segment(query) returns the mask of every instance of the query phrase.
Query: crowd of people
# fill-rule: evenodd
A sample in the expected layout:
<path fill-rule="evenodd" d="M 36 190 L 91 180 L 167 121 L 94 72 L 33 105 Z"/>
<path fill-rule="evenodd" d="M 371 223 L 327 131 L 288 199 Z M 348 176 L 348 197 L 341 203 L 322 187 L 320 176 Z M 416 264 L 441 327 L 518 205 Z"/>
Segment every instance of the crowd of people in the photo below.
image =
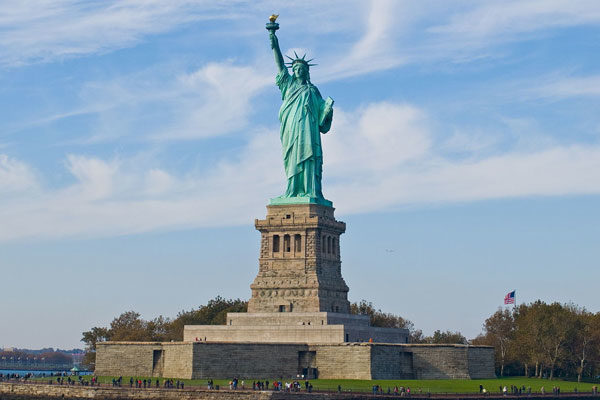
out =
<path fill-rule="evenodd" d="M 0 373 L 0 382 L 5 381 L 17 380 L 20 381 L 26 381 L 34 377 L 34 373 L 27 373 L 22 375 L 18 373 Z"/>
<path fill-rule="evenodd" d="M 58 377 L 68 377 L 70 373 L 64 372 L 59 372 L 39 373 L 30 372 L 22 374 L 12 372 L 14 373 L 0 373 L 0 381 L 20 381 L 24 382 L 29 380 L 33 378 Z"/>
<path fill-rule="evenodd" d="M 251 385 L 246 386 L 246 381 L 234 378 L 229 381 L 229 390 L 266 390 L 290 392 L 299 392 L 303 390 L 310 393 L 314 390 L 311 381 L 306 380 L 302 383 L 297 380 L 286 381 L 276 380 L 272 382 L 268 380 L 252 381 Z M 184 381 L 169 379 L 149 378 L 139 378 L 129 377 L 129 387 L 139 389 L 161 388 L 168 389 L 185 389 Z M 74 376 L 63 373 L 52 374 L 46 383 L 61 385 L 100 386 L 97 375 L 92 376 L 85 380 L 81 375 Z M 397 395 L 403 397 L 410 397 L 412 388 L 401 386 L 387 387 L 386 391 L 382 385 L 372 385 L 372 395 Z M 41 377 L 32 373 L 21 374 L 15 373 L 0 373 L 0 382 L 14 381 L 28 383 L 37 383 L 41 381 L 32 381 L 32 378 Z M 532 387 L 511 385 L 498 387 L 499 392 L 506 396 L 532 395 Z M 112 378 L 112 387 L 123 387 L 123 377 Z M 210 390 L 220 390 L 219 385 L 215 385 L 213 380 L 209 379 L 206 386 Z M 551 391 L 552 395 L 557 396 L 561 394 L 561 387 L 553 386 Z M 480 384 L 479 393 L 485 396 L 490 394 L 486 388 Z M 543 385 L 538 393 L 543 395 L 550 394 Z M 592 394 L 598 395 L 598 386 L 592 386 Z M 338 384 L 337 391 L 342 393 L 342 386 Z M 421 393 L 420 388 L 416 393 Z M 576 394 L 577 389 L 573 389 Z"/>
<path fill-rule="evenodd" d="M 394 386 L 393 389 L 388 386 L 386 392 L 382 385 L 372 385 L 372 394 L 377 395 L 377 394 L 384 395 L 382 394 L 394 395 L 398 395 L 402 397 L 406 396 L 410 396 L 411 392 L 410 387 L 398 386 Z M 338 385 L 338 392 L 341 392 L 341 387 Z"/>
<path fill-rule="evenodd" d="M 296 380 L 288 382 L 276 381 L 272 382 L 266 381 L 253 381 L 251 387 L 252 390 L 267 390 L 293 392 L 299 392 L 303 386 L 300 382 Z M 228 384 L 230 390 L 246 389 L 246 382 L 237 378 L 233 378 Z M 219 385 L 215 386 L 213 380 L 209 379 L 207 382 L 207 388 L 210 390 L 214 389 L 219 390 Z M 312 392 L 313 388 L 312 384 L 307 379 L 304 383 L 304 387 L 307 392 Z"/>
<path fill-rule="evenodd" d="M 51 373 L 47 375 L 50 379 L 46 382 L 49 384 L 68 385 L 74 385 L 78 384 L 82 386 L 94 385 L 96 382 L 95 377 L 88 381 L 89 380 L 84 380 L 82 376 L 77 376 L 77 380 L 74 376 L 64 373 Z M 35 374 L 30 372 L 25 374 L 13 373 L 5 373 L 7 374 L 0 373 L 0 382 L 5 381 L 14 381 L 26 383 L 30 382 L 34 378 L 45 378 L 47 374 Z"/>
<path fill-rule="evenodd" d="M 163 379 L 162 383 L 158 377 L 154 380 L 151 378 L 146 379 L 130 377 L 129 383 L 129 387 L 133 388 L 135 384 L 135 388 L 153 388 L 177 389 L 184 389 L 185 385 L 183 381 L 171 379 Z M 122 376 L 117 379 L 113 379 L 113 386 L 122 386 Z"/>

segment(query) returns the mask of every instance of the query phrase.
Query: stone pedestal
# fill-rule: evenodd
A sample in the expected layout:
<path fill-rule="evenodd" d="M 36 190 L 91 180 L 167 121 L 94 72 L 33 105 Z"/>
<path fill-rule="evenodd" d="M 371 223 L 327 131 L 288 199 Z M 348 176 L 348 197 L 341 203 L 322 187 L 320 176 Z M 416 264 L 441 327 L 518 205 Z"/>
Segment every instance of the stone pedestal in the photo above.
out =
<path fill-rule="evenodd" d="M 226 342 L 281 343 L 330 344 L 350 342 L 406 343 L 409 339 L 407 329 L 379 328 L 369 326 L 369 316 L 350 314 L 350 305 L 347 296 L 349 290 L 341 274 L 340 235 L 345 232 L 345 223 L 335 219 L 333 206 L 308 203 L 304 204 L 272 204 L 267 206 L 266 219 L 255 221 L 255 227 L 261 234 L 261 241 L 258 274 L 251 285 L 252 293 L 247 313 L 228 313 L 226 325 L 216 326 L 186 325 L 184 329 L 184 341 Z"/>
<path fill-rule="evenodd" d="M 310 379 L 447 379 L 492 378 L 494 374 L 494 348 L 484 346 L 408 344 L 408 329 L 371 327 L 368 316 L 349 314 L 348 288 L 341 275 L 340 236 L 345 230 L 345 223 L 335 220 L 333 208 L 326 204 L 270 204 L 265 220 L 256 220 L 255 225 L 261 234 L 261 243 L 258 274 L 251 286 L 252 294 L 247 313 L 228 313 L 225 325 L 188 325 L 184 327 L 183 342 L 168 343 L 98 342 L 96 357 L 96 374 L 108 376 L 148 376 L 195 379 L 208 378 L 221 379 L 235 377 L 248 379 L 280 377 L 293 378 L 301 375 Z"/>
<path fill-rule="evenodd" d="M 345 232 L 345 223 L 334 219 L 334 208 L 316 204 L 292 204 L 288 205 L 268 205 L 266 219 L 254 221 L 256 229 L 261 232 L 261 243 L 258 274 L 251 286 L 252 294 L 248 307 L 248 313 L 307 312 L 320 312 L 349 313 L 348 287 L 341 276 L 340 235 Z"/>

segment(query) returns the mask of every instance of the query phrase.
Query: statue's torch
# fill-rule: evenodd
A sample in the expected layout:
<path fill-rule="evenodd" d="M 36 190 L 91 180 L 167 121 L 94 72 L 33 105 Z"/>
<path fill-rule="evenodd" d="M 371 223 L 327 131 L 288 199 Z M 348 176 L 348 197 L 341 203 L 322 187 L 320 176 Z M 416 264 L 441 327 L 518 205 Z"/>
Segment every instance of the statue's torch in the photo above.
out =
<path fill-rule="evenodd" d="M 275 22 L 277 18 L 279 15 L 274 14 L 269 17 L 269 21 L 270 22 L 266 23 L 266 28 L 270 33 L 275 34 L 275 31 L 279 29 L 279 24 Z"/>

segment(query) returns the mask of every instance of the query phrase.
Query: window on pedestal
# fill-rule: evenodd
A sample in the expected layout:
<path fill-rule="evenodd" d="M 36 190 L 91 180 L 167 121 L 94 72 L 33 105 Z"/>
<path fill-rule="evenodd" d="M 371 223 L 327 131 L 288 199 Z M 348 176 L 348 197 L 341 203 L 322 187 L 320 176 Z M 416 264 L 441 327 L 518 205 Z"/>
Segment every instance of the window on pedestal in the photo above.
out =
<path fill-rule="evenodd" d="M 330 254 L 332 253 L 332 238 L 329 236 L 327 239 L 327 253 Z"/>
<path fill-rule="evenodd" d="M 301 236 L 300 234 L 296 234 L 294 237 L 294 248 L 295 252 L 301 252 L 302 250 L 301 240 Z"/>
<path fill-rule="evenodd" d="M 273 252 L 279 252 L 280 243 L 280 239 L 279 235 L 274 235 L 273 238 Z"/>
<path fill-rule="evenodd" d="M 332 238 L 332 254 L 336 255 L 336 248 L 337 250 L 336 243 L 336 238 Z"/>
<path fill-rule="evenodd" d="M 290 252 L 291 250 L 291 246 L 290 235 L 286 234 L 285 236 L 284 234 L 284 252 Z"/>
<path fill-rule="evenodd" d="M 322 238 L 322 253 L 326 253 L 326 238 L 324 235 Z"/>
<path fill-rule="evenodd" d="M 293 303 L 290 303 L 289 308 L 289 312 L 292 312 L 293 310 Z"/>
<path fill-rule="evenodd" d="M 285 309 L 285 305 L 280 305 L 279 308 L 279 312 L 283 312 L 287 311 Z"/>

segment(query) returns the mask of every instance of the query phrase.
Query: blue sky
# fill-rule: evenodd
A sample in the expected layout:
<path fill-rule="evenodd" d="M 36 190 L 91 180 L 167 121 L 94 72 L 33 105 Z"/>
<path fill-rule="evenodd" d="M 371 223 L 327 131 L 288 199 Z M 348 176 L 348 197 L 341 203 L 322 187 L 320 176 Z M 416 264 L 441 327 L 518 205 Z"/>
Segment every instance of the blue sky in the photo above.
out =
<path fill-rule="evenodd" d="M 332 131 L 324 137 L 324 195 L 335 203 L 337 217 L 349 225 L 341 241 L 344 276 L 350 288 L 350 301 L 366 299 L 385 311 L 403 315 L 429 335 L 436 329 L 461 330 L 469 339 L 480 333 L 483 320 L 499 307 L 506 292 L 517 289 L 517 301 L 569 301 L 599 312 L 600 256 L 600 2 L 583 0 L 455 1 L 339 1 L 317 2 L 150 0 L 141 1 L 5 0 L 0 5 L 0 255 L 2 317 L 0 347 L 78 347 L 82 330 L 109 323 L 116 315 L 133 308 L 149 318 L 195 307 L 217 296 L 248 298 L 257 267 L 259 235 L 253 228 L 254 219 L 264 217 L 267 200 L 282 193 L 285 186 L 276 118 L 281 99 L 274 81 L 276 69 L 264 24 L 271 12 L 280 13 L 278 34 L 283 52 L 308 54 L 317 63 L 310 76 L 323 95 L 336 99 Z"/>

